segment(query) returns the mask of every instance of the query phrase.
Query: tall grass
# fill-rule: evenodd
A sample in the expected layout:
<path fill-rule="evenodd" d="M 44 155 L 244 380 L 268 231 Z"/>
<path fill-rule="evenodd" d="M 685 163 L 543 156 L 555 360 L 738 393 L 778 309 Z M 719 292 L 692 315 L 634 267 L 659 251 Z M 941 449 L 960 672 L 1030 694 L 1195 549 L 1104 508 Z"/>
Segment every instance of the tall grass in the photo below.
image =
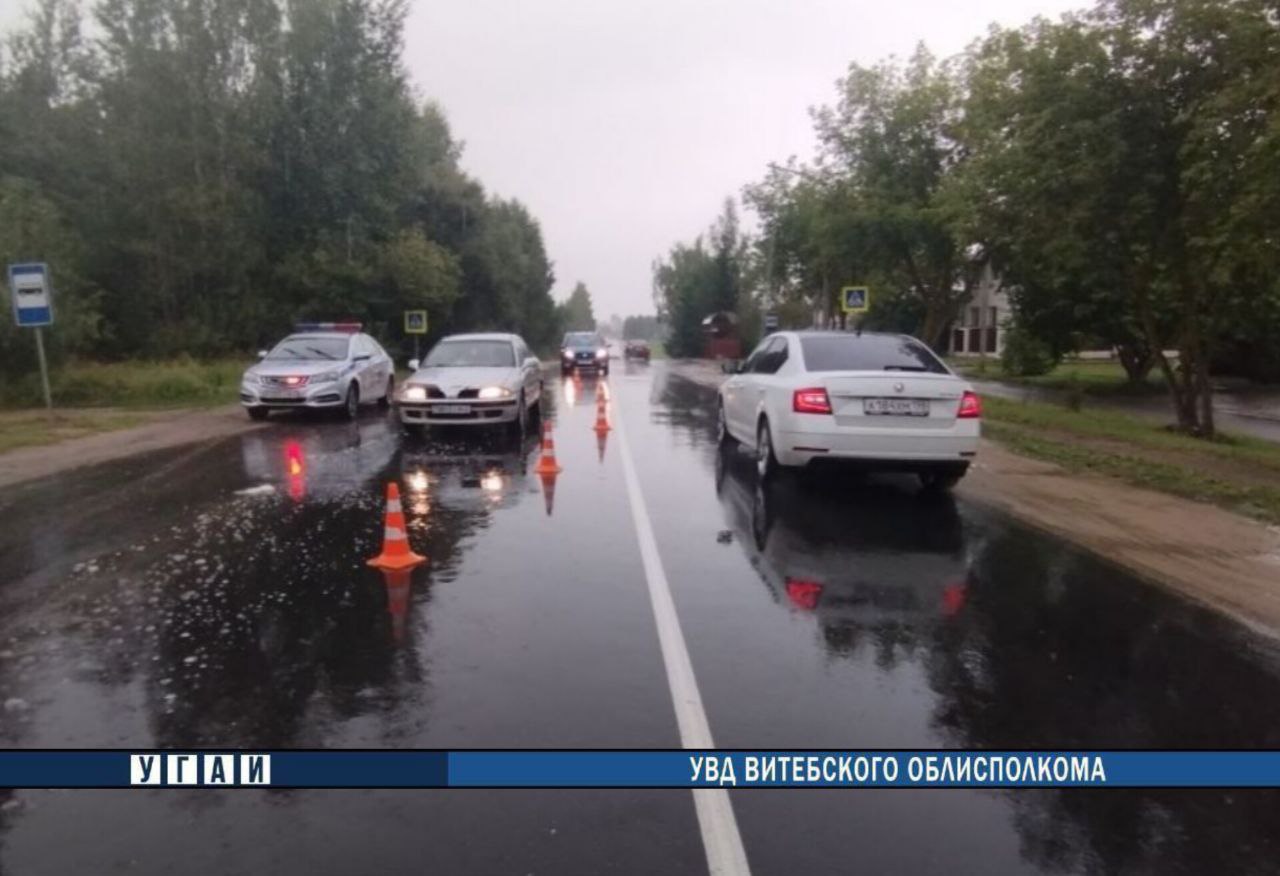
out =
<path fill-rule="evenodd" d="M 151 362 L 141 361 L 102 363 L 82 361 L 68 363 L 50 374 L 55 407 L 165 407 L 221 404 L 235 401 L 241 375 L 249 363 L 244 360 L 223 360 L 199 361 L 188 358 Z M 43 404 L 39 374 L 29 374 L 0 381 L 0 406 L 9 409 L 35 407 Z"/>

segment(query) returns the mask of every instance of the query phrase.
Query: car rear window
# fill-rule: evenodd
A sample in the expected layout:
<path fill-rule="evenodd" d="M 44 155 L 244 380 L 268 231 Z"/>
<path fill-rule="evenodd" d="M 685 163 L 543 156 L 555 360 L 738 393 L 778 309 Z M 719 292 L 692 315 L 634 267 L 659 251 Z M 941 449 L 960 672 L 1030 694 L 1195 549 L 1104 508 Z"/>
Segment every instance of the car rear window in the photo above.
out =
<path fill-rule="evenodd" d="M 941 361 L 923 344 L 913 338 L 884 335 L 849 335 L 801 337 L 800 342 L 807 371 L 881 370 L 939 373 L 949 373 Z"/>

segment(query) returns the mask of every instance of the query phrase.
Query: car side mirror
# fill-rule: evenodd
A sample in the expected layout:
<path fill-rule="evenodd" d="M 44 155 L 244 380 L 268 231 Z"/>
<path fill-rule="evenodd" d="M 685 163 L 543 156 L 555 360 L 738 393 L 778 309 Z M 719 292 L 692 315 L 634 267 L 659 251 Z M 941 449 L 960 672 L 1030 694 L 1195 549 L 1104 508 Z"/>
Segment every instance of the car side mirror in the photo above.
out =
<path fill-rule="evenodd" d="M 413 371 L 418 370 L 420 365 L 420 360 L 416 358 L 408 360 L 408 368 Z"/>
<path fill-rule="evenodd" d="M 260 360 L 265 359 L 267 355 L 267 350 L 257 350 L 257 358 Z"/>

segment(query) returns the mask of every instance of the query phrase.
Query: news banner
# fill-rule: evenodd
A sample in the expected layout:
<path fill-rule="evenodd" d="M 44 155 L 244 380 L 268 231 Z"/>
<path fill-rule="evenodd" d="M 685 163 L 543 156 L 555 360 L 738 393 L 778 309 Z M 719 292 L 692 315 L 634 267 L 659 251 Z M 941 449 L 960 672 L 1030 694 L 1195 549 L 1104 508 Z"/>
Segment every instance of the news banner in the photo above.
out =
<path fill-rule="evenodd" d="M 278 787 L 283 788 L 837 788 L 1280 787 L 1280 751 L 1061 751 L 857 750 L 844 751 L 648 750 L 461 750 L 122 751 L 118 750 L 0 750 L 0 787 L 22 788 Z"/>

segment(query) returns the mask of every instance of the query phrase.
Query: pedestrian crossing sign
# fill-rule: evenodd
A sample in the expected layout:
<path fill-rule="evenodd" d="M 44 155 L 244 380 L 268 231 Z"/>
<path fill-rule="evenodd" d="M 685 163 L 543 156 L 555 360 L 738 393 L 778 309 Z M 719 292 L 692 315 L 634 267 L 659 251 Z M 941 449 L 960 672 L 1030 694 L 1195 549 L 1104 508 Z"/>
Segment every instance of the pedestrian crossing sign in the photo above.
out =
<path fill-rule="evenodd" d="M 424 308 L 423 310 L 406 310 L 404 313 L 404 329 L 406 334 L 426 334 L 428 330 L 428 316 L 427 312 Z"/>
<path fill-rule="evenodd" d="M 864 313 L 869 309 L 870 293 L 869 286 L 844 286 L 841 291 L 841 298 L 842 308 L 845 313 Z"/>

